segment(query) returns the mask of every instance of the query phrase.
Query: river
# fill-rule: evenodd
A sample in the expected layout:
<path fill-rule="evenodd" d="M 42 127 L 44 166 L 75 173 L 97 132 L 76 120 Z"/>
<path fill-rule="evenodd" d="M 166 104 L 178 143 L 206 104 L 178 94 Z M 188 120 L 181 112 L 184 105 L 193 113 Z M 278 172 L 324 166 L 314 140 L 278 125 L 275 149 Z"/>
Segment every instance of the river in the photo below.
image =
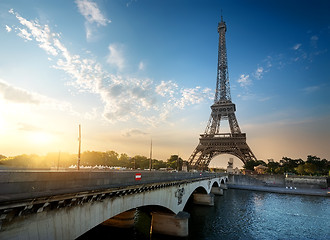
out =
<path fill-rule="evenodd" d="M 142 240 L 146 239 L 161 240 L 165 239 L 169 240 L 180 239 L 207 240 L 230 239 L 256 239 L 260 240 L 265 239 L 316 239 L 314 240 L 330 239 L 330 198 L 325 197 L 290 195 L 251 191 L 243 190 L 229 189 L 224 192 L 224 196 L 215 196 L 215 207 L 193 205 L 188 203 L 185 210 L 191 214 L 189 221 L 189 237 L 185 238 L 177 238 L 165 236 L 154 235 L 150 237 L 149 233 L 150 223 L 150 218 L 148 214 L 142 211 L 138 211 L 137 221 L 134 229 L 119 229 L 103 226 L 98 226 L 82 236 L 78 239 L 118 239 L 122 240 L 129 239 Z"/>

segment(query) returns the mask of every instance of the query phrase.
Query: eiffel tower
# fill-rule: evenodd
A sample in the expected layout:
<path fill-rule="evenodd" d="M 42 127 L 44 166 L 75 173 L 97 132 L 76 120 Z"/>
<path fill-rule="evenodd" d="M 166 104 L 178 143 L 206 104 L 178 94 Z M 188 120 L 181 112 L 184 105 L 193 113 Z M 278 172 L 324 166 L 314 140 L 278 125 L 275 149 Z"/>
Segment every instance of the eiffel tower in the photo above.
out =
<path fill-rule="evenodd" d="M 206 169 L 213 157 L 214 157 L 220 154 L 230 154 L 236 156 L 244 163 L 250 160 L 257 160 L 255 156 L 246 143 L 246 134 L 241 132 L 235 113 L 236 109 L 235 105 L 231 100 L 229 79 L 228 72 L 227 56 L 225 35 L 226 31 L 226 25 L 221 15 L 221 21 L 218 25 L 219 39 L 218 55 L 217 78 L 216 89 L 214 103 L 211 107 L 212 112 L 204 133 L 200 135 L 199 141 L 198 145 L 188 160 L 190 166 L 197 168 Z M 228 120 L 231 132 L 229 133 L 220 133 L 220 124 L 221 120 Z"/>

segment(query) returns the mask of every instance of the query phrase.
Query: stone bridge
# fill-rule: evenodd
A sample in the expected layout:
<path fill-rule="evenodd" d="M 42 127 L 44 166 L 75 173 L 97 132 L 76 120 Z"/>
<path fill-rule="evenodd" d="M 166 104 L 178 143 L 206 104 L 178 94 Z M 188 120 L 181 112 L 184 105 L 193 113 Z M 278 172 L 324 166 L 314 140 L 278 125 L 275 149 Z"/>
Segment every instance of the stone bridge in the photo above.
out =
<path fill-rule="evenodd" d="M 149 207 L 153 209 L 152 216 L 152 232 L 177 236 L 188 236 L 188 223 L 189 213 L 182 212 L 189 198 L 193 198 L 195 204 L 213 205 L 213 194 L 221 195 L 229 176 L 224 174 L 206 173 L 163 172 L 155 171 L 66 171 L 55 172 L 45 171 L 0 171 L 0 239 L 75 239 L 101 223 L 119 227 L 128 227 L 133 225 L 135 209 L 142 207 Z"/>

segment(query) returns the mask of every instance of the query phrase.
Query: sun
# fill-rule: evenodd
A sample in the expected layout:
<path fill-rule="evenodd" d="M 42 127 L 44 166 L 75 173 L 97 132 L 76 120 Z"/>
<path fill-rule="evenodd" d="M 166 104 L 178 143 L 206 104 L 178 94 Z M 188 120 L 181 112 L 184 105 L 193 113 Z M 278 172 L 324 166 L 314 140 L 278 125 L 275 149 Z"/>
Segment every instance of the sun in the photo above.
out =
<path fill-rule="evenodd" d="M 46 144 L 50 143 L 53 139 L 52 135 L 44 132 L 34 132 L 30 134 L 30 139 L 32 143 L 40 145 L 42 144 Z"/>

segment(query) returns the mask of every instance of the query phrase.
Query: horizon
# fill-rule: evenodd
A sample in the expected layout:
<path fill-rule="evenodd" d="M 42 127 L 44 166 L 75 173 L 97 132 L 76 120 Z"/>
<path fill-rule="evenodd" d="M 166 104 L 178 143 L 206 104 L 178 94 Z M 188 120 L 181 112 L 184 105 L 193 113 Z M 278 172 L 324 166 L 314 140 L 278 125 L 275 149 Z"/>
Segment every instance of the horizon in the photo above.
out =
<path fill-rule="evenodd" d="M 330 100 L 328 96 L 330 89 L 330 23 L 330 2 L 319 0 L 311 6 L 309 1 L 299 1 L 299 7 L 295 1 L 240 1 L 236 3 L 227 2 L 201 1 L 114 1 L 82 0 L 53 2 L 36 1 L 29 3 L 22 0 L 0 2 L 0 54 L 0 106 L 2 110 L 0 114 L 0 154 L 7 156 L 30 154 L 44 155 L 49 152 L 63 152 L 74 153 L 78 151 L 78 125 L 82 124 L 82 151 L 114 151 L 121 154 L 149 156 L 151 138 L 153 143 L 153 157 L 164 161 L 172 155 L 178 155 L 186 160 L 198 144 L 199 134 L 203 133 L 210 115 L 216 83 L 218 37 L 217 26 L 222 14 L 227 26 L 226 36 L 229 78 L 232 100 L 236 105 L 236 115 L 240 128 L 247 136 L 247 143 L 259 160 L 273 159 L 277 161 L 285 157 L 306 159 L 309 154 L 330 160 L 329 144 L 330 140 Z M 224 155 L 211 161 L 210 166 L 227 164 L 229 156 Z M 225 121 L 223 127 L 229 128 Z"/>

